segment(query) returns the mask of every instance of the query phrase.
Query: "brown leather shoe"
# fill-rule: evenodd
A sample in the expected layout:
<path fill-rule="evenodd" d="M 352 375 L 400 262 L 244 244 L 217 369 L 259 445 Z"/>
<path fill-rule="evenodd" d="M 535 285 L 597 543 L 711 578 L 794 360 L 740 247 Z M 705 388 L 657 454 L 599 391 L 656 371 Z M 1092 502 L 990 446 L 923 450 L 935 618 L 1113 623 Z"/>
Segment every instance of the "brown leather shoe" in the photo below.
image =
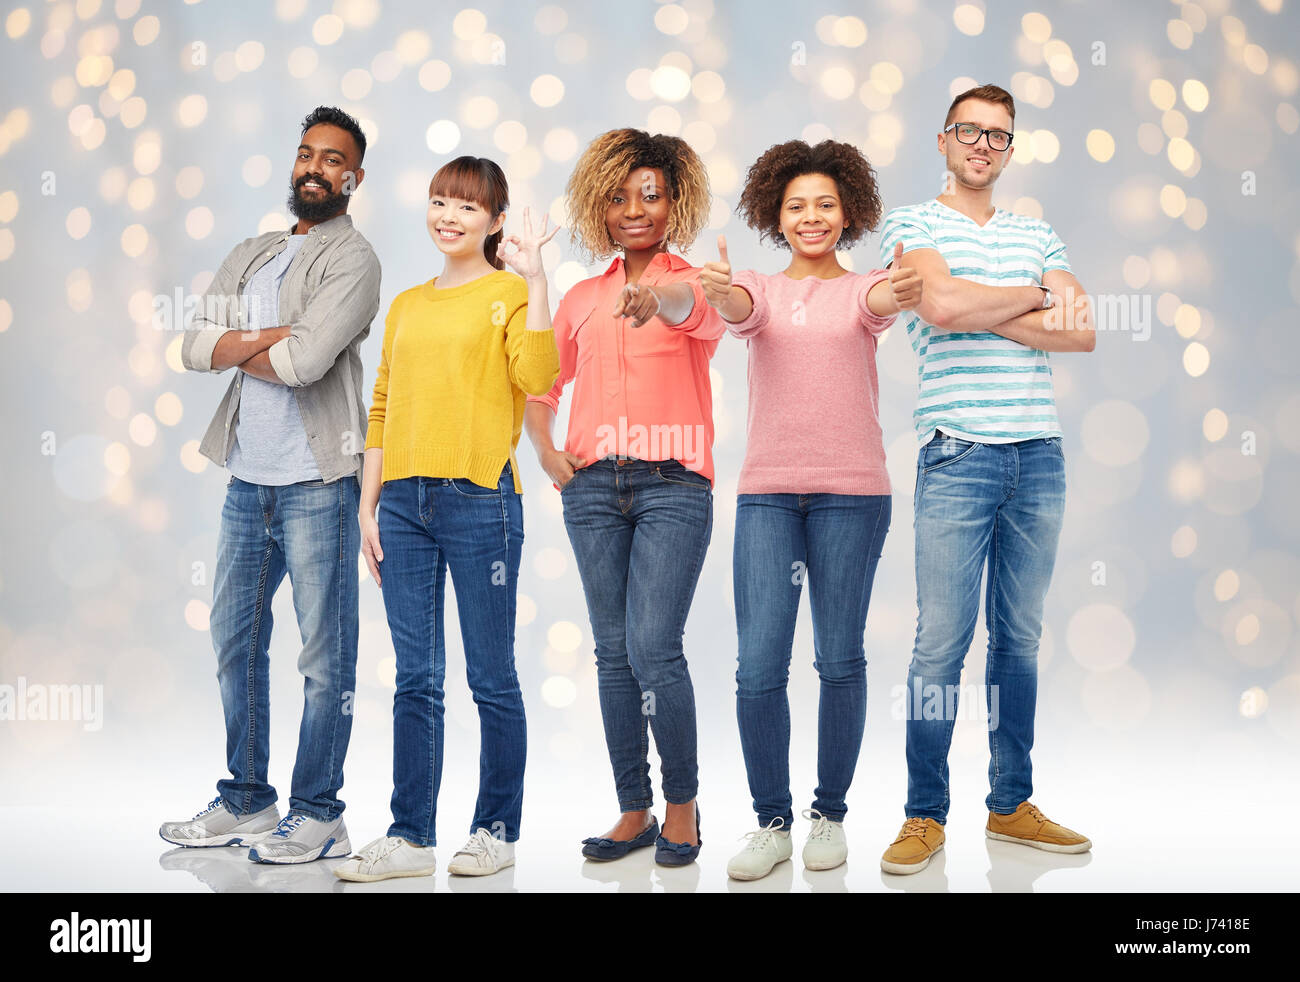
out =
<path fill-rule="evenodd" d="M 1079 853 L 1088 851 L 1092 846 L 1089 839 L 1048 819 L 1031 802 L 1025 801 L 1020 804 L 1015 812 L 1006 815 L 990 812 L 985 834 L 989 839 L 1017 843 L 1048 851 L 1060 853 Z"/>
<path fill-rule="evenodd" d="M 905 821 L 898 836 L 882 856 L 881 869 L 886 872 L 903 875 L 916 873 L 926 868 L 934 854 L 943 848 L 945 837 L 943 825 L 933 818 L 912 817 Z"/>

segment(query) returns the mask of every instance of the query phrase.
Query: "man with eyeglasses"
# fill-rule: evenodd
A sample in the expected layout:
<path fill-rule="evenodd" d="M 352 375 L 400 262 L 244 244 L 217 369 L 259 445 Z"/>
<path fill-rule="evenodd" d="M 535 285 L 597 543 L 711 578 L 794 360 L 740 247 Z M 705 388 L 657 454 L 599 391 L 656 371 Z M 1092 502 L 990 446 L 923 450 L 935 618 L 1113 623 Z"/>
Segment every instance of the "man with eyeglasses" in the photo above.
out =
<path fill-rule="evenodd" d="M 1048 352 L 1093 351 L 1096 339 L 1084 289 L 1071 272 L 1064 245 L 1049 224 L 992 206 L 992 187 L 1013 153 L 1014 99 L 998 85 L 983 85 L 961 93 L 952 102 L 937 142 L 947 166 L 944 191 L 934 200 L 891 210 L 883 224 L 881 250 L 887 259 L 901 242 L 904 264 L 922 273 L 925 294 L 918 308 L 900 315 L 917 356 L 919 389 L 914 421 L 920 445 L 915 496 L 915 553 L 919 617 L 907 687 L 906 752 L 909 778 L 903 830 L 882 856 L 882 870 L 898 874 L 918 873 L 943 846 L 949 805 L 948 756 L 956 716 L 963 658 L 971 645 L 979 611 L 981 581 L 987 565 L 985 613 L 989 635 L 986 677 L 990 753 L 987 837 L 1060 853 L 1088 851 L 1090 840 L 1049 820 L 1031 802 L 1031 761 L 1042 616 L 1064 513 L 1065 465 Z"/>

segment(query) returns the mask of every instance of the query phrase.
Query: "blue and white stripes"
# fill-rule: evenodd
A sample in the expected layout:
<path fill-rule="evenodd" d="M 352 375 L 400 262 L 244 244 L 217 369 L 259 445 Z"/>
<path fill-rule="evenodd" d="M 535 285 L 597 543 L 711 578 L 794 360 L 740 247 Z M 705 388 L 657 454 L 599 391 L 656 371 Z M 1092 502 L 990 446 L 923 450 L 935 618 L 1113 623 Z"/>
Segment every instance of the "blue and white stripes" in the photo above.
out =
<path fill-rule="evenodd" d="M 1057 417 L 1048 354 L 987 331 L 953 332 L 928 324 L 913 310 L 900 314 L 917 357 L 919 387 L 914 423 L 919 441 L 927 442 L 937 428 L 977 442 L 998 443 L 1062 435 Z M 999 209 L 983 227 L 957 211 L 934 200 L 890 210 L 882 227 L 881 255 L 890 256 L 899 240 L 906 250 L 929 248 L 941 252 L 953 275 L 991 286 L 1039 285 L 1047 270 L 1069 270 L 1065 247 L 1048 223 Z"/>

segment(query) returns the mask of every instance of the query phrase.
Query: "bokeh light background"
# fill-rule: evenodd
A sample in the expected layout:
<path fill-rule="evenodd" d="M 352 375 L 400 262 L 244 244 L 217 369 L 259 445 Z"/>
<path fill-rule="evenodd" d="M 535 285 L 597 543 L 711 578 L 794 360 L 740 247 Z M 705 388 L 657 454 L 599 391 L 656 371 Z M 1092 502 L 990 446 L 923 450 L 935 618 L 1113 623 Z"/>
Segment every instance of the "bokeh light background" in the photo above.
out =
<path fill-rule="evenodd" d="M 0 355 L 4 368 L 0 682 L 102 684 L 103 729 L 52 721 L 0 722 L 0 824 L 31 831 L 89 807 L 118 810 L 149 852 L 157 822 L 197 811 L 223 768 L 223 732 L 207 623 L 224 473 L 197 454 L 198 441 L 229 379 L 182 372 L 179 334 L 153 327 L 154 297 L 198 294 L 236 241 L 290 223 L 283 205 L 301 117 L 317 104 L 337 104 L 359 117 L 369 137 L 365 180 L 349 211 L 383 262 L 382 308 L 362 355 L 372 382 L 388 301 L 440 269 L 422 222 L 427 181 L 438 164 L 461 152 L 494 157 L 508 172 L 515 215 L 527 204 L 563 220 L 562 188 L 581 148 L 599 131 L 626 124 L 684 136 L 706 160 L 715 197 L 710 225 L 687 257 L 705 262 L 723 231 L 735 266 L 777 271 L 784 260 L 731 217 L 747 165 L 770 144 L 791 138 L 851 140 L 875 163 L 887 208 L 934 197 L 944 176 L 934 137 L 952 94 L 979 82 L 1000 82 L 1017 96 L 1016 152 L 997 188 L 995 204 L 1052 221 L 1090 293 L 1125 297 L 1150 332 L 1102 330 L 1095 353 L 1052 358 L 1068 459 L 1069 507 L 1042 643 L 1036 801 L 1086 832 L 1117 808 L 1168 818 L 1205 808 L 1252 817 L 1296 804 L 1294 756 L 1300 747 L 1300 512 L 1298 508 L 1300 203 L 1294 176 L 1300 101 L 1296 0 L 982 2 L 521 4 L 492 0 L 472 8 L 392 0 L 161 3 L 137 0 L 64 0 L 5 6 L 0 124 Z M 524 439 L 526 537 L 516 654 L 530 714 L 529 819 L 565 843 L 603 829 L 615 806 L 599 721 L 589 624 L 558 501 Z M 867 625 L 870 695 L 867 739 L 850 805 L 873 857 L 901 821 L 905 773 L 893 688 L 904 680 L 915 624 L 912 536 L 914 357 L 900 327 L 880 347 L 881 408 L 896 505 Z M 726 337 L 713 363 L 717 473 L 715 530 L 685 638 L 700 705 L 702 786 L 718 862 L 750 820 L 735 720 L 731 545 L 746 409 L 745 346 Z M 394 660 L 380 596 L 363 568 L 357 714 L 344 794 L 358 847 L 387 825 Z M 473 797 L 477 735 L 453 599 L 448 611 L 448 769 L 443 792 L 443 841 L 457 838 Z M 274 602 L 272 778 L 286 798 L 302 694 L 288 581 Z M 805 599 L 791 676 L 796 803 L 813 787 L 817 688 Z M 953 747 L 954 812 L 981 823 L 987 741 L 979 720 L 961 721 Z M 590 273 L 562 234 L 545 250 L 553 298 Z M 13 854 L 0 863 L 0 883 L 100 885 L 84 868 L 49 882 Z M 1139 878 L 1146 887 L 1204 886 L 1171 860 Z M 1267 885 L 1270 865 L 1223 867 L 1224 884 Z M 185 887 L 150 862 L 138 875 L 101 884 Z M 843 258 L 856 270 L 880 263 L 875 237 Z M 982 682 L 985 634 L 981 618 L 966 677 Z M 557 811 L 570 798 L 597 810 L 571 821 Z"/>

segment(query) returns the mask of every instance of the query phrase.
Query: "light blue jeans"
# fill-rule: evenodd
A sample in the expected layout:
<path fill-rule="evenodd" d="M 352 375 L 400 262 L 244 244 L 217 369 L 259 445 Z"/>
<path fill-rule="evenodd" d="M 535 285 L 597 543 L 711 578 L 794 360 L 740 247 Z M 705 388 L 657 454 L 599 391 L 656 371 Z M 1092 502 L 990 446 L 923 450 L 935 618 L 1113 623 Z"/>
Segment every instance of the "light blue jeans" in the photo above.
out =
<path fill-rule="evenodd" d="M 231 477 L 221 518 L 210 632 L 216 653 L 227 735 L 227 756 L 231 779 L 218 781 L 217 790 L 229 809 L 238 815 L 259 811 L 277 802 L 277 791 L 268 783 L 269 741 L 269 648 L 272 626 L 271 599 L 287 573 L 292 584 L 292 598 L 303 646 L 297 663 L 304 680 L 304 704 L 289 803 L 291 811 L 330 822 L 345 809 L 338 797 L 352 723 L 358 636 L 359 481 L 353 474 L 327 484 L 318 480 L 282 486 L 257 485 Z"/>
<path fill-rule="evenodd" d="M 987 569 L 985 616 L 989 633 L 984 695 L 989 709 L 990 791 L 985 803 L 990 811 L 1007 814 L 1032 795 L 1030 751 L 1033 743 L 1037 680 L 1037 660 L 1044 604 L 1054 565 L 1065 505 L 1065 461 L 1059 437 L 998 444 L 973 443 L 940 433 L 920 450 L 915 495 L 915 539 L 918 627 L 907 683 L 906 755 L 908 766 L 907 817 L 931 817 L 944 824 L 950 805 L 948 755 L 959 704 L 959 683 L 964 657 L 971 645 L 978 614 L 981 582 Z"/>

